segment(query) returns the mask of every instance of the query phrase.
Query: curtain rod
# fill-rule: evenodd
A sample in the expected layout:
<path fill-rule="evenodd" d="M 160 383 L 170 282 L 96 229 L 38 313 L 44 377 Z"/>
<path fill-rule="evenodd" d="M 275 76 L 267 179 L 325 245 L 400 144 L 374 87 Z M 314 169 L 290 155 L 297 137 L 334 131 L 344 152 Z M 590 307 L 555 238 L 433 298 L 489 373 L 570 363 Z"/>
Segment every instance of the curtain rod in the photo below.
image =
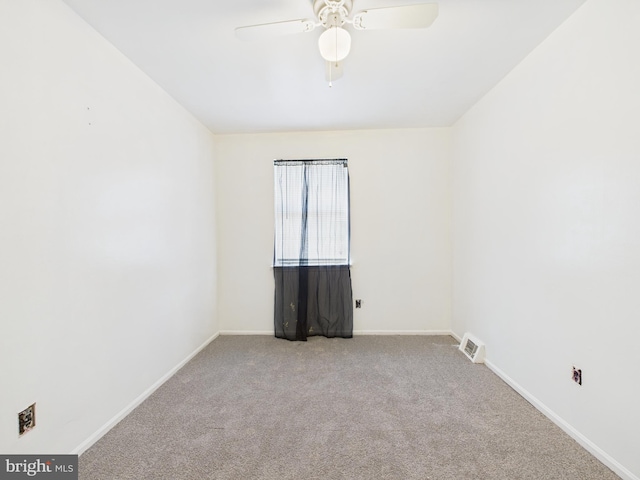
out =
<path fill-rule="evenodd" d="M 323 165 L 346 165 L 348 161 L 345 159 L 299 159 L 297 160 L 274 160 L 274 165 L 306 165 L 310 164 Z"/>

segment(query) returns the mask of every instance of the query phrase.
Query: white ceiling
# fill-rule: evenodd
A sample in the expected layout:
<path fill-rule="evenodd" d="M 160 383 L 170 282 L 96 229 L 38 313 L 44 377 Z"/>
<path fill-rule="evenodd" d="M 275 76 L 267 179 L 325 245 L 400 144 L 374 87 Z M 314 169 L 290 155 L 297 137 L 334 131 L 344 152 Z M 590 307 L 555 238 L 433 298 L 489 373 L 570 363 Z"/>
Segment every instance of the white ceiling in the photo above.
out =
<path fill-rule="evenodd" d="M 352 34 L 352 49 L 344 64 L 344 76 L 329 88 L 317 44 L 322 28 L 306 33 L 256 42 L 243 42 L 235 38 L 234 29 L 239 26 L 313 17 L 312 0 L 67 0 L 63 0 L 75 11 L 215 133 L 231 133 L 450 126 L 580 6 L 586 0 L 439 0 L 440 15 L 429 29 L 356 31 L 348 27 Z M 370 8 L 421 3 L 426 0 L 354 0 L 354 11 Z"/>

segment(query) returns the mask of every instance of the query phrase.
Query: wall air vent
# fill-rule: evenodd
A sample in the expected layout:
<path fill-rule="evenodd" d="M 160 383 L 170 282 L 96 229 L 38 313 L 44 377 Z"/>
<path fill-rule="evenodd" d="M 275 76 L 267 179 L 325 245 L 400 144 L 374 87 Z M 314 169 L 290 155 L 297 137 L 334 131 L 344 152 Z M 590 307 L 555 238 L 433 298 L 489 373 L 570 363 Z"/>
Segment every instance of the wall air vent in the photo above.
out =
<path fill-rule="evenodd" d="M 459 350 L 463 352 L 473 363 L 484 363 L 485 353 L 485 345 L 475 337 L 469 333 L 466 333 L 463 338 L 461 344 L 460 342 Z"/>

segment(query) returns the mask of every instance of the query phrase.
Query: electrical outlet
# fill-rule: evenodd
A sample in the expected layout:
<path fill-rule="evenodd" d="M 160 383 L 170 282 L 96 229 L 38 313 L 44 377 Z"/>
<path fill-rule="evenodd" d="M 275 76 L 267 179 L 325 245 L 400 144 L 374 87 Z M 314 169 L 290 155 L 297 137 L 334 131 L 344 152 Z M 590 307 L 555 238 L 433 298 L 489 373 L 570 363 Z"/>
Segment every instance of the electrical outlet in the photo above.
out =
<path fill-rule="evenodd" d="M 23 435 L 35 427 L 36 424 L 35 409 L 36 404 L 35 403 L 28 407 L 24 410 L 18 413 L 19 432 L 19 436 Z"/>
<path fill-rule="evenodd" d="M 361 308 L 362 306 L 362 300 L 360 299 L 356 299 L 355 302 L 355 308 Z"/>
<path fill-rule="evenodd" d="M 577 368 L 573 365 L 572 374 L 572 378 L 578 385 L 582 385 L 582 370 Z"/>

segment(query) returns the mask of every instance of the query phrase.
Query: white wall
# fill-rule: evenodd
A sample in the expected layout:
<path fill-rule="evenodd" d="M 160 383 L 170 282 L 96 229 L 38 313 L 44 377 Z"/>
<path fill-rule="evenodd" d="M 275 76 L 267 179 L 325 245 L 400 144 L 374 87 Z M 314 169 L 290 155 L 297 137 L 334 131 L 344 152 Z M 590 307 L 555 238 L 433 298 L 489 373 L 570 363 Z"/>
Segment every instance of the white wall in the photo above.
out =
<path fill-rule="evenodd" d="M 363 310 L 355 310 L 355 332 L 383 332 L 472 331 L 487 343 L 489 364 L 626 478 L 640 478 L 638 388 L 632 369 L 638 364 L 633 349 L 640 331 L 638 319 L 640 275 L 640 135 L 640 62 L 640 5 L 633 0 L 590 0 L 452 129 L 370 131 L 213 136 L 142 73 L 57 0 L 0 0 L 0 403 L 0 452 L 73 452 L 219 330 L 266 333 L 273 330 L 273 195 L 273 158 L 347 157 L 351 171 L 353 280 L 354 298 L 363 298 Z M 18 440 L 16 412 L 37 400 L 38 427 Z M 453 186 L 453 321 L 451 317 L 451 178 Z M 584 386 L 578 387 L 568 379 L 572 364 L 584 369 Z"/>
<path fill-rule="evenodd" d="M 454 276 L 453 330 L 459 334 L 470 330 L 486 342 L 489 361 L 576 436 L 613 465 L 624 478 L 640 478 L 640 422 L 637 344 L 640 334 L 640 76 L 640 3 L 635 0 L 589 0 L 478 104 L 459 121 L 453 131 L 454 224 Z M 584 386 L 573 384 L 570 375 L 573 364 L 583 369 Z"/>
<path fill-rule="evenodd" d="M 352 280 L 354 298 L 363 299 L 363 309 L 354 311 L 354 332 L 417 332 L 450 330 L 450 173 L 448 129 L 418 129 L 411 130 L 363 131 L 310 133 L 238 135 L 217 136 L 217 180 L 219 267 L 219 318 L 221 331 L 273 332 L 273 274 L 272 270 L 274 206 L 273 193 L 273 160 L 304 158 L 348 158 L 351 190 Z"/>
<path fill-rule="evenodd" d="M 216 287 L 213 135 L 62 3 L 56 0 L 0 0 L 0 453 L 67 453 L 74 451 L 127 406 L 217 332 L 215 293 Z M 37 401 L 37 428 L 18 440 L 17 412 Z"/>

